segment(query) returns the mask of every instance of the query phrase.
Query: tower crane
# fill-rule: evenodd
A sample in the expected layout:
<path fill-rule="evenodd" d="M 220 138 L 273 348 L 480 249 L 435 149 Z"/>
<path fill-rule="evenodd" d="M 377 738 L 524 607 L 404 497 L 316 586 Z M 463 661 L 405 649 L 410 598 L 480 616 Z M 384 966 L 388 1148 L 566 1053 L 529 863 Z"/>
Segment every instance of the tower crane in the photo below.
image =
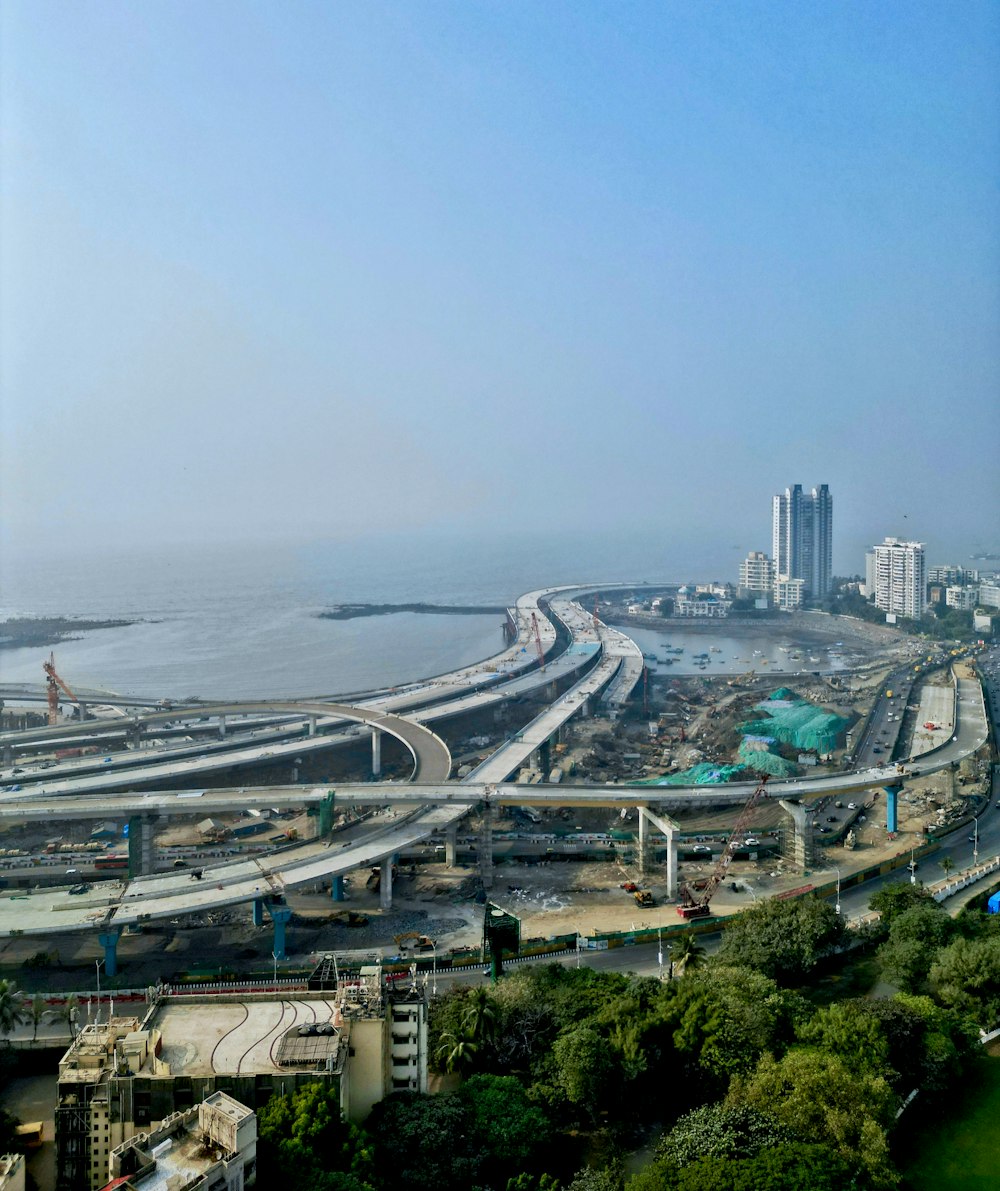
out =
<path fill-rule="evenodd" d="M 50 658 L 47 662 L 43 662 L 43 669 L 46 675 L 48 714 L 48 722 L 51 727 L 58 722 L 58 715 L 59 693 L 60 689 L 72 700 L 79 704 L 78 698 L 58 674 L 55 668 L 54 653 L 50 651 Z"/>
<path fill-rule="evenodd" d="M 540 668 L 543 672 L 545 668 L 545 655 L 541 640 L 539 627 L 536 614 L 532 611 L 531 620 L 537 653 L 539 660 Z"/>
<path fill-rule="evenodd" d="M 769 775 L 763 774 L 744 806 L 711 876 L 702 890 L 695 891 L 687 882 L 680 887 L 681 903 L 677 908 L 678 915 L 686 919 L 691 919 L 710 916 L 709 903 L 716 890 L 725 877 L 735 851 L 738 840 L 742 837 L 752 817 L 753 811 L 765 791 Z"/>

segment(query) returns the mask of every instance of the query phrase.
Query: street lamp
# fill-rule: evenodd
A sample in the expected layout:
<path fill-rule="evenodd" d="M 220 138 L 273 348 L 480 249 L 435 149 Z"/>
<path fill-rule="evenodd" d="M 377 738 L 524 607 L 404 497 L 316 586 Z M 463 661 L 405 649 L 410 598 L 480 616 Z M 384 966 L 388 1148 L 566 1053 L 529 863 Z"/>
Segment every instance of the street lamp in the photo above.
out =
<path fill-rule="evenodd" d="M 96 1019 L 96 1024 L 99 1024 L 101 1011 L 100 1000 L 101 993 L 100 990 L 100 970 L 105 960 L 97 959 L 95 962 L 97 988 Z"/>
<path fill-rule="evenodd" d="M 277 969 L 278 957 L 277 953 L 273 951 L 272 953 L 273 965 L 273 983 L 274 991 L 277 992 Z"/>
<path fill-rule="evenodd" d="M 835 911 L 839 916 L 841 912 L 841 899 L 840 895 L 841 891 L 841 873 L 839 867 L 835 867 L 837 878 L 836 900 Z"/>
<path fill-rule="evenodd" d="M 974 864 L 978 864 L 978 816 L 974 820 L 974 845 L 973 860 Z"/>

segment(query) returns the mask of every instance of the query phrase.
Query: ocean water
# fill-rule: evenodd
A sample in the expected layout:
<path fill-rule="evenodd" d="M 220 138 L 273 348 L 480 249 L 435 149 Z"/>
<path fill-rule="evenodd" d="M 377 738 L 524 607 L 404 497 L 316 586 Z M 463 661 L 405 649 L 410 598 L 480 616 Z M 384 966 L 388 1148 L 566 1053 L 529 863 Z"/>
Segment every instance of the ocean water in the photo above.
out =
<path fill-rule="evenodd" d="M 56 616 L 135 619 L 142 622 L 125 628 L 94 631 L 56 646 L 57 668 L 67 683 L 157 697 L 248 698 L 339 695 L 416 680 L 464 665 L 502 649 L 501 616 L 397 614 L 344 621 L 320 620 L 315 613 L 341 602 L 507 605 L 523 592 L 558 583 L 669 581 L 724 577 L 738 566 L 738 556 L 690 545 L 683 551 L 642 534 L 549 535 L 540 532 L 475 538 L 429 534 L 326 542 L 179 547 L 51 553 L 6 549 L 0 574 L 0 616 Z M 0 681 L 42 681 L 47 648 L 0 650 Z"/>

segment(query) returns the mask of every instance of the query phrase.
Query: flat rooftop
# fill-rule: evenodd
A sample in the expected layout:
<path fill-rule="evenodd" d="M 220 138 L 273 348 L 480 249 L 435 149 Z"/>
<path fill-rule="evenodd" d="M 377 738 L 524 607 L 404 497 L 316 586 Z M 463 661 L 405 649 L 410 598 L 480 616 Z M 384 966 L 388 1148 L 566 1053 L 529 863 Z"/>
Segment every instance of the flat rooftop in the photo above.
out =
<path fill-rule="evenodd" d="M 250 1074 L 277 1071 L 279 1051 L 288 1031 L 308 1026 L 314 1027 L 332 1023 L 334 1000 L 299 993 L 292 999 L 250 1000 L 221 1003 L 175 998 L 161 1003 L 146 1028 L 160 1031 L 162 1042 L 160 1058 L 168 1064 L 172 1075 L 206 1075 L 214 1073 L 241 1073 Z M 315 1045 L 302 1048 L 303 1061 L 307 1062 L 315 1049 Z M 329 1049 L 337 1040 L 337 1036 L 318 1036 Z"/>

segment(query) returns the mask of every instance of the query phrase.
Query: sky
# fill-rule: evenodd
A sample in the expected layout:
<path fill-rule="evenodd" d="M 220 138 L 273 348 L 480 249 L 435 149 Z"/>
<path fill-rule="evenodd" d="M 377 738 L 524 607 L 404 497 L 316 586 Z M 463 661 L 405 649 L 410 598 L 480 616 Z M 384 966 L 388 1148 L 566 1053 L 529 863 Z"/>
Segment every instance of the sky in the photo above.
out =
<path fill-rule="evenodd" d="M 855 547 L 893 533 L 931 542 L 942 555 L 1000 547 L 1000 6 L 996 3 L 624 2 L 240 3 L 7 0 L 0 12 L 0 169 L 0 543 L 31 542 L 54 551 L 138 543 L 506 531 L 681 534 L 769 550 L 771 496 L 788 485 L 829 483 L 835 499 L 835 570 L 859 570 Z"/>

